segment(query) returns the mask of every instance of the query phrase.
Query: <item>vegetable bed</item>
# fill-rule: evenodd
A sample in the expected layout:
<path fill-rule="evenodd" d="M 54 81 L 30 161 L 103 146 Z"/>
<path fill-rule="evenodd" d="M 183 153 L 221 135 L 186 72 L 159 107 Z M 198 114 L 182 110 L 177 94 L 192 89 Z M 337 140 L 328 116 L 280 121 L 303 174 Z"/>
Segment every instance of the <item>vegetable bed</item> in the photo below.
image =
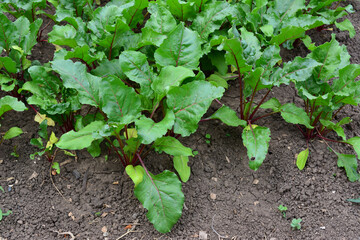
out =
<path fill-rule="evenodd" d="M 267 1 L 243 1 L 252 17 L 236 22 L 239 12 L 233 13 L 231 2 L 191 1 L 164 1 L 163 5 L 146 1 L 128 1 L 126 10 L 118 8 L 120 1 L 98 7 L 94 1 L 94 8 L 61 6 L 67 1 L 50 1 L 53 7 L 45 8 L 39 0 L 38 11 L 11 12 L 0 15 L 13 21 L 1 20 L 17 37 L 3 39 L 2 72 L 0 98 L 11 102 L 12 110 L 1 108 L 0 179 L 0 239 L 183 239 L 357 239 L 360 220 L 360 175 L 357 169 L 357 155 L 360 151 L 360 115 L 357 78 L 360 74 L 360 36 L 354 33 L 360 31 L 360 1 L 344 1 L 332 5 L 351 13 L 345 17 L 337 12 L 328 12 L 317 15 L 316 8 L 301 10 L 301 1 L 285 10 L 278 6 L 267 5 Z M 281 15 L 281 19 L 266 17 L 270 24 L 255 25 L 257 13 Z M 291 26 L 297 18 L 302 21 L 301 26 Z M 114 15 L 122 13 L 123 18 L 115 19 Z"/>

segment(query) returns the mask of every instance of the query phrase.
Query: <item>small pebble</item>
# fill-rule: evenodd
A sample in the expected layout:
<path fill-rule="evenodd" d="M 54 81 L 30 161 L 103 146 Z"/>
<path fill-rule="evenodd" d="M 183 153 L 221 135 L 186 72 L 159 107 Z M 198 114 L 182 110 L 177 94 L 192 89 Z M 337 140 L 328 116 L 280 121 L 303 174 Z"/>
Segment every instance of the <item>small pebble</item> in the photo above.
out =
<path fill-rule="evenodd" d="M 216 194 L 214 193 L 210 193 L 210 198 L 213 200 L 217 199 L 216 198 Z"/>
<path fill-rule="evenodd" d="M 208 238 L 208 236 L 206 232 L 204 231 L 199 231 L 199 239 L 202 240 L 207 240 Z"/>

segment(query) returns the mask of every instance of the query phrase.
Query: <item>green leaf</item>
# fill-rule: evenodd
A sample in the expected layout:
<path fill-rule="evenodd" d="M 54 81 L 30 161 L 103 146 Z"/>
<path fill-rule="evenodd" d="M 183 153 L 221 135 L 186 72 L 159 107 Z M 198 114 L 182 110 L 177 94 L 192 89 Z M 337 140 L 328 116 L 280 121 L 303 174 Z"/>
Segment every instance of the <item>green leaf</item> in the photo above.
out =
<path fill-rule="evenodd" d="M 226 89 L 229 87 L 226 80 L 222 77 L 216 74 L 213 74 L 209 76 L 206 80 L 211 83 L 215 86 L 222 87 Z"/>
<path fill-rule="evenodd" d="M 56 25 L 55 25 L 50 33 L 48 33 L 49 38 L 49 42 L 58 45 L 63 45 L 68 46 L 72 48 L 74 48 L 79 45 L 78 44 L 76 38 L 77 31 L 73 26 L 69 25 L 62 26 Z"/>
<path fill-rule="evenodd" d="M 134 28 L 138 25 L 137 24 L 142 22 L 144 18 L 142 11 L 144 9 L 148 6 L 149 2 L 148 0 L 133 0 L 134 4 L 133 6 L 129 7 L 124 10 L 123 14 L 127 21 L 127 24 L 131 27 L 129 28 Z"/>
<path fill-rule="evenodd" d="M 17 72 L 16 63 L 15 61 L 8 57 L 0 57 L 0 70 L 1 68 L 5 68 L 5 70 L 9 73 L 15 73 Z"/>
<path fill-rule="evenodd" d="M 104 52 L 98 52 L 98 53 L 94 55 L 90 49 L 91 48 L 87 45 L 83 45 L 85 46 L 77 47 L 72 51 L 67 53 L 65 57 L 65 60 L 73 58 L 78 59 L 80 59 L 87 63 L 89 65 L 93 63 L 95 61 L 100 61 L 105 58 L 105 56 Z"/>
<path fill-rule="evenodd" d="M 165 136 L 167 137 L 158 138 L 154 143 L 153 147 L 154 147 L 156 151 L 160 152 L 164 152 L 170 155 L 177 156 L 193 156 L 192 149 L 184 146 L 180 143 L 180 141 L 173 137 Z"/>
<path fill-rule="evenodd" d="M 308 148 L 305 150 L 301 151 L 298 155 L 297 159 L 296 164 L 299 169 L 299 170 L 303 170 L 303 168 L 304 168 L 308 158 L 309 154 L 309 150 Z"/>
<path fill-rule="evenodd" d="M 100 156 L 101 152 L 101 150 L 100 143 L 101 143 L 103 139 L 100 139 L 93 141 L 89 147 L 88 146 L 87 150 L 93 158 L 95 158 L 99 156 Z"/>
<path fill-rule="evenodd" d="M 282 84 L 287 84 L 287 85 L 292 81 L 297 81 L 299 82 L 308 80 L 312 75 L 313 71 L 316 67 L 320 66 L 322 64 L 310 58 L 303 58 L 297 57 L 291 62 L 287 62 L 282 69 L 280 68 L 273 74 L 270 77 L 270 82 L 268 82 L 264 81 L 264 84 L 272 84 L 275 86 L 279 86 Z"/>
<path fill-rule="evenodd" d="M 350 38 L 353 38 L 356 34 L 356 32 L 353 25 L 349 19 L 346 19 L 342 22 L 336 22 L 335 20 L 335 24 L 337 28 L 338 28 L 342 31 L 348 31 L 349 33 Z"/>
<path fill-rule="evenodd" d="M 126 75 L 129 79 L 140 84 L 142 92 L 147 96 L 149 96 L 153 93 L 150 87 L 153 81 L 153 74 L 147 61 L 147 56 L 139 52 L 133 51 L 123 51 L 119 58 L 120 66 L 122 70 Z"/>
<path fill-rule="evenodd" d="M 147 21 L 144 28 L 142 30 L 142 41 L 144 45 L 152 44 L 156 46 L 160 46 L 163 41 L 167 38 L 167 34 L 176 28 L 176 21 L 169 10 L 155 2 L 150 2 L 147 10 L 152 15 Z"/>
<path fill-rule="evenodd" d="M 151 223 L 153 223 L 156 230 L 162 233 L 170 232 L 171 229 L 181 216 L 184 200 L 184 196 L 181 190 L 181 183 L 176 175 L 176 174 L 166 170 L 158 175 L 145 174 L 142 182 L 135 187 L 134 194 L 147 210 L 148 210 L 147 217 Z"/>
<path fill-rule="evenodd" d="M 168 107 L 174 111 L 175 115 L 175 119 L 174 132 L 182 135 L 183 136 L 188 136 L 192 133 L 196 131 L 199 122 L 201 118 L 207 111 L 212 101 L 216 98 L 220 98 L 224 92 L 223 88 L 214 86 L 210 83 L 205 81 L 195 81 L 170 90 L 167 96 L 167 101 Z"/>
<path fill-rule="evenodd" d="M 338 71 L 351 63 L 349 62 L 350 56 L 347 51 L 345 45 L 340 46 L 339 42 L 336 41 L 334 33 L 332 36 L 332 40 L 315 48 L 307 57 L 315 60 L 321 64 L 314 70 L 314 74 L 317 78 L 321 80 L 326 81 L 334 77 L 338 74 Z"/>
<path fill-rule="evenodd" d="M 190 177 L 191 171 L 190 166 L 189 168 L 188 163 L 189 159 L 188 156 L 175 156 L 173 157 L 174 167 L 178 173 L 182 181 L 183 182 L 187 182 Z"/>
<path fill-rule="evenodd" d="M 42 142 L 42 138 L 38 137 L 40 138 L 33 138 L 30 140 L 30 144 L 31 144 L 39 148 L 40 149 L 44 149 L 43 143 Z"/>
<path fill-rule="evenodd" d="M 3 139 L 5 140 L 13 138 L 18 136 L 22 134 L 23 133 L 22 129 L 21 129 L 17 127 L 13 127 L 11 128 L 4 134 Z"/>
<path fill-rule="evenodd" d="M 360 137 L 356 136 L 355 137 L 348 139 L 346 142 L 352 145 L 359 159 L 360 157 Z"/>
<path fill-rule="evenodd" d="M 61 149 L 74 150 L 78 150 L 86 148 L 90 146 L 93 141 L 98 139 L 93 137 L 93 132 L 95 132 L 99 130 L 105 126 L 105 123 L 101 121 L 94 121 L 77 132 L 73 131 L 73 130 L 62 135 L 58 143 L 56 143 L 56 146 Z"/>
<path fill-rule="evenodd" d="M 171 129 L 174 124 L 175 116 L 173 112 L 172 111 L 168 111 L 165 116 L 163 120 L 157 123 L 156 123 L 151 119 L 144 116 L 143 116 L 138 120 L 135 121 L 135 123 L 137 130 L 138 135 L 141 137 L 141 142 L 144 144 L 149 144 L 161 137 L 167 133 L 167 130 Z"/>
<path fill-rule="evenodd" d="M 205 9 L 201 13 L 197 15 L 192 24 L 191 28 L 198 32 L 202 39 L 207 40 L 209 35 L 220 28 L 227 19 L 225 18 L 233 13 L 234 7 L 229 4 L 228 2 L 224 1 L 219 1 L 212 3 L 208 4 Z"/>
<path fill-rule="evenodd" d="M 159 78 L 155 78 L 152 84 L 152 89 L 155 91 L 158 96 L 158 101 L 160 101 L 169 91 L 170 90 L 175 87 L 180 86 L 183 81 L 184 80 L 189 77 L 194 77 L 195 75 L 193 71 L 187 68 L 179 66 L 180 67 L 169 66 L 167 66 L 163 68 L 162 69 L 158 77 Z"/>
<path fill-rule="evenodd" d="M 166 0 L 167 5 L 171 13 L 182 21 L 185 21 L 195 16 L 197 12 L 195 10 L 195 4 L 191 3 L 193 2 L 188 2 L 180 0 Z"/>
<path fill-rule="evenodd" d="M 225 56 L 226 60 L 226 62 L 236 68 L 238 72 L 245 72 L 250 70 L 252 66 L 247 65 L 245 60 L 243 56 L 243 49 L 241 43 L 239 39 L 225 39 L 219 49 L 220 50 L 226 50 L 227 52 Z"/>
<path fill-rule="evenodd" d="M 57 174 L 60 174 L 60 166 L 58 162 L 53 162 L 52 165 L 52 169 L 55 169 Z"/>
<path fill-rule="evenodd" d="M 303 109 L 296 106 L 295 104 L 291 103 L 286 103 L 288 104 L 284 104 L 280 109 L 281 115 L 284 119 L 286 122 L 294 124 L 300 124 L 305 125 L 308 129 L 312 129 L 314 128 L 310 123 L 310 119 L 309 117 Z"/>
<path fill-rule="evenodd" d="M 1 13 L 0 16 L 0 46 L 4 48 L 6 51 L 10 50 L 10 48 L 13 42 L 17 37 L 16 30 L 17 30 L 14 24 L 7 18 L 5 14 Z"/>
<path fill-rule="evenodd" d="M 337 163 L 338 167 L 344 167 L 349 181 L 354 182 L 359 180 L 360 179 L 360 175 L 357 170 L 357 165 L 358 167 L 356 156 L 354 155 L 346 154 L 342 154 L 335 152 L 335 153 L 338 157 L 338 161 Z"/>
<path fill-rule="evenodd" d="M 267 127 L 263 127 L 255 125 L 249 125 L 244 128 L 242 135 L 243 143 L 247 149 L 247 153 L 249 160 L 249 166 L 251 169 L 256 171 L 262 164 L 267 154 L 269 145 L 270 137 L 270 131 Z"/>
<path fill-rule="evenodd" d="M 296 39 L 302 37 L 305 32 L 305 29 L 301 27 L 293 26 L 288 26 L 282 29 L 281 30 L 280 34 L 279 34 L 275 36 L 270 40 L 270 44 L 275 44 L 279 46 L 283 43 L 289 40 Z"/>
<path fill-rule="evenodd" d="M 162 66 L 166 66 L 171 65 L 176 67 L 181 66 L 191 69 L 197 69 L 199 64 L 199 60 L 202 55 L 201 46 L 201 41 L 197 33 L 185 27 L 183 23 L 180 23 L 168 36 L 168 38 L 164 40 L 160 47 L 156 50 L 154 55 L 156 63 Z"/>
<path fill-rule="evenodd" d="M 2 186 L 0 186 L 0 192 L 1 190 L 4 194 L 5 192 Z"/>
<path fill-rule="evenodd" d="M 270 37 L 273 36 L 274 30 L 273 26 L 268 24 L 266 25 L 264 25 L 260 27 L 260 29 L 265 35 L 266 36 Z"/>
<path fill-rule="evenodd" d="M 233 110 L 227 106 L 223 105 L 222 107 L 217 110 L 214 114 L 209 117 L 209 119 L 218 119 L 222 121 L 224 123 L 229 126 L 237 127 L 240 126 L 244 127 L 247 125 L 246 121 L 239 119 L 239 118 L 234 110 Z"/>
<path fill-rule="evenodd" d="M 132 122 L 136 119 L 141 115 L 141 100 L 134 90 L 133 88 L 127 86 L 118 78 L 114 76 L 110 76 L 102 79 L 101 83 L 100 94 L 102 101 L 103 106 L 101 108 L 104 113 L 106 113 L 110 121 L 116 122 L 122 124 L 128 124 Z"/>
<path fill-rule="evenodd" d="M 360 198 L 356 199 L 347 199 L 347 201 L 355 203 L 360 203 Z"/>
<path fill-rule="evenodd" d="M 0 117 L 6 112 L 12 110 L 18 111 L 22 111 L 27 110 L 26 106 L 21 102 L 16 99 L 16 98 L 10 96 L 6 96 L 0 99 Z"/>
<path fill-rule="evenodd" d="M 119 61 L 118 59 L 114 59 L 110 61 L 106 59 L 105 59 L 101 62 L 100 62 L 98 67 L 90 72 L 93 74 L 100 77 L 105 77 L 110 75 L 114 75 L 119 78 L 122 79 L 123 79 L 126 77 L 119 66 Z"/>
<path fill-rule="evenodd" d="M 83 104 L 88 104 L 97 107 L 101 107 L 101 101 L 99 92 L 101 88 L 101 78 L 95 76 L 88 73 L 85 65 L 79 62 L 74 63 L 70 60 L 56 60 L 51 62 L 53 70 L 60 74 L 63 81 L 64 86 L 67 88 L 71 88 L 76 89 L 79 93 L 79 101 Z"/>
<path fill-rule="evenodd" d="M 127 173 L 134 183 L 135 185 L 135 189 L 138 185 L 138 184 L 142 182 L 144 177 L 145 172 L 142 166 L 139 165 L 134 167 L 135 166 L 129 165 L 125 168 L 126 173 Z"/>
<path fill-rule="evenodd" d="M 279 112 L 280 110 L 281 104 L 278 99 L 274 98 L 272 98 L 270 99 L 261 105 L 260 108 L 265 109 L 271 109 L 275 112 Z"/>

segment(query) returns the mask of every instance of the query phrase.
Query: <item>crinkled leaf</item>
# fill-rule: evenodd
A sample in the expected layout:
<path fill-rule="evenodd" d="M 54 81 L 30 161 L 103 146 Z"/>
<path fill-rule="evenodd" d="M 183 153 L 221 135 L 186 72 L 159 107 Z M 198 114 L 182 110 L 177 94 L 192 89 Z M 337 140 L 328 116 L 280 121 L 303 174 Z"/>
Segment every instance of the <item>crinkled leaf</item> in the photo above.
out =
<path fill-rule="evenodd" d="M 338 167 L 344 167 L 349 181 L 354 182 L 360 179 L 360 175 L 358 171 L 357 170 L 358 165 L 357 160 L 355 155 L 346 154 L 342 154 L 335 152 L 338 157 L 338 161 L 337 163 Z"/>
<path fill-rule="evenodd" d="M 217 110 L 214 114 L 209 117 L 209 119 L 218 119 L 222 121 L 224 123 L 229 126 L 237 127 L 240 126 L 244 127 L 247 125 L 246 121 L 239 119 L 239 118 L 234 110 L 233 110 L 227 106 L 223 105 L 220 109 Z"/>
<path fill-rule="evenodd" d="M 187 182 L 190 177 L 191 171 L 190 166 L 189 168 L 188 163 L 189 159 L 188 156 L 175 156 L 173 157 L 174 167 L 178 173 L 182 181 L 183 182 Z"/>
<path fill-rule="evenodd" d="M 136 186 L 134 192 L 135 195 L 142 204 L 148 211 L 147 216 L 150 222 L 154 224 L 155 229 L 162 233 L 170 232 L 171 229 L 181 216 L 184 200 L 184 196 L 181 190 L 181 183 L 175 173 L 166 170 L 158 175 L 144 174 L 143 181 Z"/>
<path fill-rule="evenodd" d="M 110 77 L 103 78 L 101 82 L 100 94 L 103 102 L 102 111 L 108 115 L 109 121 L 116 122 L 122 124 L 128 124 L 132 122 L 140 116 L 141 112 L 141 100 L 134 90 L 133 88 L 127 86 L 118 78 L 114 76 L 108 76 Z"/>
<path fill-rule="evenodd" d="M 291 80 L 292 81 L 305 81 L 312 75 L 312 71 L 317 67 L 321 65 L 322 64 L 310 58 L 303 58 L 297 57 L 291 62 L 287 62 L 282 69 L 280 68 L 273 74 L 270 77 L 270 82 L 266 82 L 264 79 L 264 83 L 268 84 L 272 84 L 275 86 L 279 86 L 282 84 L 289 84 Z"/>
<path fill-rule="evenodd" d="M 144 116 L 143 116 L 138 120 L 135 121 L 135 123 L 137 130 L 138 135 L 141 137 L 141 142 L 144 144 L 149 144 L 161 137 L 167 133 L 167 130 L 171 129 L 174 124 L 175 116 L 173 112 L 172 111 L 168 111 L 165 116 L 163 120 L 157 123 L 156 123 L 151 119 Z"/>
<path fill-rule="evenodd" d="M 153 74 L 147 61 L 147 56 L 139 52 L 133 51 L 123 51 L 119 58 L 120 66 L 122 70 L 126 75 L 129 79 L 140 84 L 142 92 L 147 96 L 151 95 L 152 91 L 150 87 L 153 81 Z"/>
<path fill-rule="evenodd" d="M 180 141 L 173 137 L 165 136 L 167 137 L 158 138 L 154 143 L 153 147 L 154 147 L 156 151 L 160 152 L 164 152 L 170 155 L 177 156 L 193 156 L 192 149 L 189 148 L 184 146 L 180 143 Z"/>
<path fill-rule="evenodd" d="M 41 66 L 31 66 L 28 71 L 33 81 L 28 81 L 23 85 L 22 90 L 27 90 L 33 94 L 27 100 L 29 104 L 33 104 L 39 106 L 42 110 L 48 111 L 48 109 L 54 109 L 54 105 L 58 103 L 58 99 L 57 98 L 60 92 L 60 87 L 62 84 L 60 80 L 56 76 L 51 73 L 52 69 Z"/>
<path fill-rule="evenodd" d="M 78 150 L 86 148 L 90 146 L 93 141 L 98 139 L 93 137 L 93 133 L 97 131 L 98 131 L 105 126 L 105 123 L 101 121 L 94 121 L 77 132 L 73 131 L 73 130 L 62 135 L 59 141 L 56 145 L 58 148 L 70 150 Z"/>
<path fill-rule="evenodd" d="M 248 125 L 248 126 L 244 128 L 242 135 L 243 143 L 244 145 L 247 149 L 247 153 L 249 160 L 249 166 L 251 169 L 256 171 L 262 164 L 267 154 L 269 145 L 270 137 L 270 131 L 267 127 L 263 127 L 255 125 Z"/>
<path fill-rule="evenodd" d="M 308 148 L 304 150 L 299 153 L 297 159 L 296 164 L 299 169 L 299 170 L 303 170 L 307 161 L 309 154 L 309 150 Z"/>
<path fill-rule="evenodd" d="M 73 26 L 69 25 L 62 26 L 56 25 L 55 24 L 52 31 L 48 34 L 49 38 L 49 42 L 58 45 L 65 45 L 74 48 L 78 45 L 76 37 L 77 33 L 77 31 Z"/>
<path fill-rule="evenodd" d="M 308 56 L 308 57 L 313 59 L 322 64 L 316 68 L 314 72 L 317 77 L 322 80 L 328 80 L 334 77 L 338 74 L 338 70 L 341 69 L 350 63 L 350 56 L 347 51 L 345 45 L 340 46 L 339 42 L 337 42 L 334 35 L 332 35 L 332 39 L 331 41 L 321 45 L 314 49 Z"/>
<path fill-rule="evenodd" d="M 7 18 L 5 14 L 1 13 L 0 16 L 0 46 L 4 48 L 5 50 L 9 50 L 13 41 L 15 41 L 17 33 L 16 32 L 16 26 Z"/>
<path fill-rule="evenodd" d="M 127 23 L 131 28 L 135 28 L 137 25 L 137 24 L 142 22 L 144 17 L 142 14 L 142 10 L 148 6 L 149 2 L 148 0 L 133 0 L 134 4 L 134 5 L 124 10 L 123 14 L 127 21 Z"/>
<path fill-rule="evenodd" d="M 226 17 L 232 14 L 234 7 L 229 4 L 228 2 L 224 1 L 219 1 L 207 5 L 205 9 L 201 13 L 197 15 L 192 24 L 191 28 L 198 32 L 202 39 L 207 40 L 209 35 L 220 28 L 222 24 L 226 21 Z"/>
<path fill-rule="evenodd" d="M 196 69 L 199 64 L 199 60 L 202 55 L 201 47 L 200 43 L 200 39 L 197 33 L 185 27 L 183 23 L 180 23 L 168 36 L 168 38 L 164 40 L 160 47 L 156 50 L 154 56 L 157 64 L 161 66 L 166 66 L 171 65 L 176 67 L 181 66 L 191 69 Z"/>
<path fill-rule="evenodd" d="M 153 83 L 152 84 L 152 88 L 156 93 L 158 96 L 158 100 L 161 100 L 168 92 L 170 90 L 175 87 L 180 86 L 183 80 L 184 80 L 189 77 L 194 77 L 195 75 L 193 71 L 187 68 L 179 66 L 180 67 L 169 66 L 163 67 L 158 77 L 154 79 Z"/>
<path fill-rule="evenodd" d="M 110 61 L 106 59 L 103 60 L 103 61 L 99 63 L 99 66 L 95 69 L 91 71 L 91 73 L 97 76 L 101 77 L 105 77 L 110 75 L 114 75 L 119 78 L 122 79 L 123 79 L 126 77 L 119 66 L 119 61 L 120 60 L 116 59 Z"/>
<path fill-rule="evenodd" d="M 167 34 L 176 28 L 176 21 L 169 10 L 155 2 L 150 2 L 149 4 L 148 11 L 151 15 L 150 19 L 146 22 L 145 26 L 142 30 L 142 41 L 144 45 L 152 44 L 156 46 L 160 46 L 163 41 L 167 38 Z"/>
<path fill-rule="evenodd" d="M 309 117 L 303 109 L 296 106 L 295 104 L 291 103 L 286 103 L 288 104 L 284 104 L 280 109 L 281 115 L 287 123 L 288 122 L 294 124 L 300 124 L 305 125 L 308 129 L 312 129 L 314 128 L 310 123 L 310 119 Z"/>
<path fill-rule="evenodd" d="M 185 21 L 194 17 L 197 13 L 195 4 L 189 1 L 175 0 L 166 0 L 167 5 L 171 13 L 182 21 Z"/>
<path fill-rule="evenodd" d="M 214 87 L 211 83 L 204 81 L 195 81 L 170 90 L 167 96 L 167 103 L 169 108 L 172 109 L 175 114 L 175 119 L 174 132 L 182 135 L 183 136 L 188 136 L 192 133 L 195 132 L 198 126 L 198 123 L 203 115 L 205 114 L 213 100 L 222 96 L 224 89 L 220 87 Z"/>
<path fill-rule="evenodd" d="M 73 58 L 78 59 L 80 59 L 87 63 L 89 65 L 93 63 L 95 61 L 101 61 L 105 56 L 106 55 L 102 52 L 95 54 L 92 53 L 89 46 L 87 45 L 83 45 L 85 46 L 77 47 L 72 51 L 67 53 L 66 57 L 65 55 L 65 60 Z"/>
<path fill-rule="evenodd" d="M 53 70 L 60 74 L 63 83 L 66 88 L 71 88 L 76 89 L 79 93 L 79 99 L 82 104 L 87 104 L 98 107 L 101 107 L 101 101 L 99 92 L 101 88 L 101 78 L 93 75 L 87 72 L 86 66 L 79 62 L 74 63 L 70 60 L 56 60 L 51 62 Z"/>

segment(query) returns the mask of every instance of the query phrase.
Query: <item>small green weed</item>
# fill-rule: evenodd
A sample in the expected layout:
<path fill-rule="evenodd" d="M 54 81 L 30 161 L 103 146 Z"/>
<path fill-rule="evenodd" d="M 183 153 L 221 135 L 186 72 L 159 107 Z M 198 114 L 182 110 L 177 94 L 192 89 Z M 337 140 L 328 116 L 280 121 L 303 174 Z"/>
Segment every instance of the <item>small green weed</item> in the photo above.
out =
<path fill-rule="evenodd" d="M 301 218 L 295 219 L 296 218 L 292 219 L 291 226 L 293 230 L 300 230 L 301 228 L 301 224 L 300 224 L 302 220 Z"/>
<path fill-rule="evenodd" d="M 282 214 L 285 219 L 286 217 L 286 215 L 287 207 L 282 205 L 280 205 L 279 204 L 278 209 Z"/>
<path fill-rule="evenodd" d="M 210 138 L 211 140 L 211 135 L 210 134 L 206 134 L 205 137 L 206 138 L 205 142 L 208 144 L 212 143 L 211 142 Z"/>
<path fill-rule="evenodd" d="M 3 216 L 7 216 L 11 214 L 13 213 L 11 212 L 13 211 L 9 210 L 5 213 L 3 213 L 3 212 L 0 208 L 0 222 L 3 218 Z"/>

